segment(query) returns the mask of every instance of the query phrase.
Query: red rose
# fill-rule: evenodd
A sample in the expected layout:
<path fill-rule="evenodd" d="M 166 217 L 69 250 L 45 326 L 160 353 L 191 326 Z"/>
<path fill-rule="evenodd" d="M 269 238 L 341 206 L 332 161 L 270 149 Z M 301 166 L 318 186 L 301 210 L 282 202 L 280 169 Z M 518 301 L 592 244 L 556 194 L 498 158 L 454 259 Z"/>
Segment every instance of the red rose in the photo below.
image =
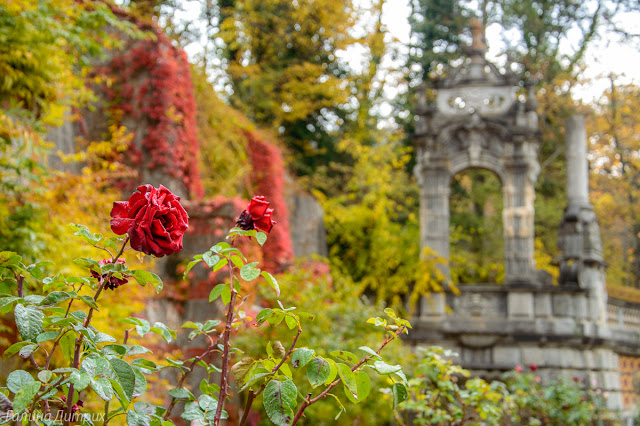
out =
<path fill-rule="evenodd" d="M 111 214 L 111 228 L 117 235 L 129 234 L 131 247 L 135 250 L 161 257 L 179 251 L 183 248 L 182 239 L 184 233 L 188 227 L 188 215 L 179 202 L 180 198 L 171 193 L 168 189 L 161 185 L 157 189 L 150 184 L 138 186 L 137 192 L 133 193 L 128 202 L 123 201 L 115 202 Z"/>
<path fill-rule="evenodd" d="M 271 202 L 267 202 L 264 196 L 254 196 L 248 205 L 246 210 L 243 211 L 236 223 L 241 229 L 246 230 L 258 229 L 268 233 L 276 222 L 271 219 L 273 209 L 268 208 Z"/>
<path fill-rule="evenodd" d="M 113 276 L 109 277 L 109 281 L 105 283 L 104 288 L 114 290 L 120 286 L 126 284 L 128 281 L 128 275 L 124 274 L 122 279 L 117 278 Z M 110 263 L 113 263 L 113 257 L 108 259 L 103 259 L 98 262 L 100 266 L 103 266 Z M 116 262 L 116 264 L 124 264 L 126 259 L 120 258 Z M 91 271 L 92 277 L 99 278 L 100 276 L 97 272 Z M 102 275 L 103 279 L 107 279 L 107 275 Z"/>
<path fill-rule="evenodd" d="M 535 372 L 538 368 L 536 364 L 531 364 L 529 368 L 530 368 L 531 371 Z"/>

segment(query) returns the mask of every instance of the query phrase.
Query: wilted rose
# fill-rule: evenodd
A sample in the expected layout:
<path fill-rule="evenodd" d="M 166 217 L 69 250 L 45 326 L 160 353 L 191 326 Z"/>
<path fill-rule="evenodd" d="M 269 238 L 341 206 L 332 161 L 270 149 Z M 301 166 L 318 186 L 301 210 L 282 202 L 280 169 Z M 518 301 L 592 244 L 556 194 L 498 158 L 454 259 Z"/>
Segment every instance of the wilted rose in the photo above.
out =
<path fill-rule="evenodd" d="M 124 274 L 122 280 L 113 276 L 108 277 L 108 281 L 104 284 L 104 288 L 114 290 L 120 286 L 126 284 L 128 281 L 128 275 Z M 113 257 L 108 259 L 103 259 L 98 262 L 100 266 L 103 266 L 110 263 L 113 263 Z M 116 262 L 116 264 L 124 264 L 126 259 L 119 258 Z M 91 271 L 92 276 L 99 279 L 100 275 L 97 272 Z M 107 279 L 107 275 L 102 275 L 103 279 Z"/>
<path fill-rule="evenodd" d="M 258 229 L 266 232 L 270 231 L 276 222 L 271 219 L 273 209 L 267 208 L 270 204 L 264 196 L 254 196 L 248 205 L 246 210 L 243 211 L 236 222 L 238 227 L 244 230 Z"/>
<path fill-rule="evenodd" d="M 111 214 L 111 229 L 118 235 L 129 233 L 131 247 L 135 250 L 161 257 L 179 251 L 183 248 L 182 240 L 184 233 L 188 227 L 188 215 L 179 202 L 180 198 L 161 185 L 157 189 L 149 184 L 138 186 L 137 192 L 133 193 L 128 201 L 115 202 Z"/>

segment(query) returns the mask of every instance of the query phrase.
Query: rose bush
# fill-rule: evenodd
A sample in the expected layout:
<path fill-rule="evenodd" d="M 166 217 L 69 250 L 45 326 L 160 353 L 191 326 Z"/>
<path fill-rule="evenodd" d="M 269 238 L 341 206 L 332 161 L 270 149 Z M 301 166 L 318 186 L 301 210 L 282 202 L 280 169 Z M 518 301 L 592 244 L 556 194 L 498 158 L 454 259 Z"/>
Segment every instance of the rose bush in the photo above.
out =
<path fill-rule="evenodd" d="M 105 281 L 104 288 L 114 290 L 120 286 L 126 284 L 128 281 L 128 277 L 129 276 L 125 275 L 120 278 L 114 276 L 110 276 L 107 274 L 103 274 L 102 279 Z M 113 257 L 108 259 L 104 259 L 98 262 L 99 266 L 104 266 L 108 264 L 113 263 Z M 124 265 L 126 259 L 120 258 L 116 260 L 116 264 Z M 101 276 L 100 274 L 94 271 L 91 271 L 91 275 L 95 278 L 100 278 Z"/>
<path fill-rule="evenodd" d="M 132 195 L 128 201 L 116 201 L 111 212 L 111 229 L 118 235 L 129 234 L 131 247 L 135 250 L 159 257 L 169 255 L 182 249 L 182 241 L 184 233 L 188 227 L 188 215 L 179 202 L 180 198 L 160 184 L 158 189 L 149 184 L 138 186 L 137 191 Z"/>

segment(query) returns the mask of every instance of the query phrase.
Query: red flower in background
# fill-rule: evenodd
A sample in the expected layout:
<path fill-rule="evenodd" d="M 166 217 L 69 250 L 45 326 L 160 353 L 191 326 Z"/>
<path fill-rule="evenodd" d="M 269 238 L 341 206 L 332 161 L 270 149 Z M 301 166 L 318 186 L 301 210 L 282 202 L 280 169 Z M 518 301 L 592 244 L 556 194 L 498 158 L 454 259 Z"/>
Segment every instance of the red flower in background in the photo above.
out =
<path fill-rule="evenodd" d="M 105 283 L 104 288 L 114 290 L 120 286 L 126 284 L 128 281 L 128 275 L 123 274 L 123 278 L 121 279 L 117 278 L 113 276 L 109 277 L 107 282 Z M 103 266 L 110 263 L 113 263 L 113 258 L 108 259 L 103 259 L 98 262 L 100 266 Z M 116 264 L 125 264 L 125 259 L 119 258 L 116 262 Z M 95 272 L 96 271 L 91 271 L 92 276 L 96 278 L 100 277 L 99 273 Z M 106 274 L 101 277 L 104 279 L 108 278 Z"/>
<path fill-rule="evenodd" d="M 247 207 L 247 209 L 242 212 L 236 223 L 241 229 L 246 230 L 258 229 L 266 232 L 270 231 L 276 222 L 271 219 L 273 209 L 267 208 L 270 204 L 264 196 L 254 196 L 251 200 Z"/>
<path fill-rule="evenodd" d="M 159 257 L 179 251 L 183 248 L 182 240 L 184 233 L 188 227 L 188 215 L 179 202 L 180 198 L 161 185 L 157 189 L 149 184 L 138 186 L 137 192 L 133 193 L 128 201 L 115 202 L 111 214 L 111 228 L 117 235 L 129 234 L 131 247 L 136 250 Z"/>

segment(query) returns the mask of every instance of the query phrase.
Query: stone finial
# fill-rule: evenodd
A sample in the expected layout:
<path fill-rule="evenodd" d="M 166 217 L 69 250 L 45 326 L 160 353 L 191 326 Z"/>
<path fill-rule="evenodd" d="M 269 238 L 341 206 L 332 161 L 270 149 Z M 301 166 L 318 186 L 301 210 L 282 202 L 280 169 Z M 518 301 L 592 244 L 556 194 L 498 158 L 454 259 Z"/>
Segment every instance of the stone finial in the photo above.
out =
<path fill-rule="evenodd" d="M 585 125 L 585 117 L 581 115 L 572 115 L 566 122 L 566 148 L 567 170 L 567 191 L 569 208 L 581 206 L 589 204 L 588 193 L 588 170 L 587 147 L 587 139 Z"/>
<path fill-rule="evenodd" d="M 484 30 L 484 26 L 478 18 L 473 18 L 470 22 L 470 27 L 472 34 L 472 41 L 471 48 L 478 50 L 486 50 L 487 46 L 484 40 L 485 38 Z"/>

